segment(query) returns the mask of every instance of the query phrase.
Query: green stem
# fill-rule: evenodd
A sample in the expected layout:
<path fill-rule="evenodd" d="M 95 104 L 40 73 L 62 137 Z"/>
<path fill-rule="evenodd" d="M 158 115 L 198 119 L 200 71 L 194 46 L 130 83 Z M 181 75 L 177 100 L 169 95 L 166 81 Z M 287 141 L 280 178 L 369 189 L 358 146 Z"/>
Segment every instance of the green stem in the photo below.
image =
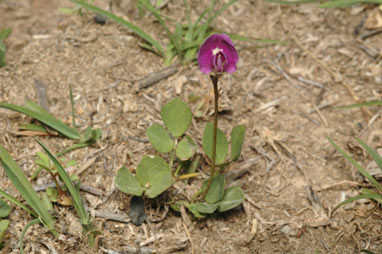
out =
<path fill-rule="evenodd" d="M 22 231 L 20 236 L 19 243 L 20 253 L 23 254 L 24 254 L 23 243 L 24 236 L 26 232 L 29 228 L 30 227 L 35 224 L 40 223 L 40 220 L 39 219 L 35 219 L 31 221 L 26 224 Z"/>
<path fill-rule="evenodd" d="M 211 169 L 207 187 L 203 194 L 202 199 L 204 199 L 207 194 L 212 182 L 213 177 L 215 172 L 216 150 L 217 131 L 218 119 L 218 100 L 219 96 L 218 87 L 218 75 L 211 75 L 210 77 L 213 84 L 214 90 L 214 116 L 213 135 L 212 154 L 212 158 Z"/>

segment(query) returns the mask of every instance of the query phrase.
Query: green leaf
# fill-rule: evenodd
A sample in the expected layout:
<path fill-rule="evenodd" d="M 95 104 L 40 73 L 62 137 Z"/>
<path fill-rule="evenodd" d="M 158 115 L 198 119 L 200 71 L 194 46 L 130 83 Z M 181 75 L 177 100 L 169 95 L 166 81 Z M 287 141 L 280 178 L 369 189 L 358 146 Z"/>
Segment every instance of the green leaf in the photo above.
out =
<path fill-rule="evenodd" d="M 11 208 L 10 207 L 7 203 L 8 202 L 6 202 L 1 199 L 0 200 L 0 218 L 2 218 L 7 217 L 10 213 Z"/>
<path fill-rule="evenodd" d="M 53 219 L 35 190 L 25 175 L 11 156 L 6 150 L 5 148 L 0 145 L 0 158 L 2 162 L 2 165 L 7 175 L 15 187 L 20 193 L 25 200 L 38 216 L 40 220 L 56 237 L 57 233 L 54 227 L 54 223 Z"/>
<path fill-rule="evenodd" d="M 46 191 L 47 197 L 48 197 L 50 201 L 55 202 L 59 201 L 58 200 L 58 192 L 56 188 L 51 187 L 47 187 Z"/>
<path fill-rule="evenodd" d="M 348 105 L 336 107 L 333 108 L 335 109 L 343 109 L 356 108 L 368 106 L 381 106 L 382 104 L 382 100 L 374 100 L 376 101 L 372 101 L 360 103 Z"/>
<path fill-rule="evenodd" d="M 216 164 L 220 164 L 224 162 L 226 158 L 228 151 L 228 142 L 224 134 L 221 130 L 217 129 L 216 151 L 216 158 L 215 160 Z M 203 139 L 203 149 L 206 155 L 212 160 L 213 135 L 213 124 L 211 123 L 207 123 L 204 130 Z"/>
<path fill-rule="evenodd" d="M 42 199 L 42 201 L 47 210 L 52 211 L 54 211 L 52 202 L 56 202 L 57 200 L 57 196 L 56 197 L 56 201 L 51 200 L 51 198 L 48 194 L 44 192 L 41 197 Z M 54 190 L 55 190 L 57 189 L 51 188 L 53 187 L 48 187 Z M 57 195 L 57 191 L 56 192 Z"/>
<path fill-rule="evenodd" d="M 4 28 L 0 30 L 0 40 L 4 40 L 12 33 L 12 29 L 10 28 Z"/>
<path fill-rule="evenodd" d="M 42 108 L 36 104 L 32 102 L 30 102 L 24 107 L 16 105 L 3 102 L 0 102 L 0 107 L 16 111 L 27 115 L 45 124 L 54 129 L 65 136 L 72 139 L 80 139 L 80 135 L 78 131 L 68 126 L 60 120 L 56 119 L 50 114 Z M 29 105 L 33 105 L 32 107 Z"/>
<path fill-rule="evenodd" d="M 69 0 L 72 2 L 76 3 L 89 10 L 96 13 L 108 18 L 126 27 L 141 38 L 143 39 L 155 47 L 160 55 L 164 56 L 164 51 L 162 47 L 159 42 L 158 42 L 145 32 L 141 29 L 133 24 L 107 11 L 101 9 L 95 6 L 83 1 L 79 0 Z"/>
<path fill-rule="evenodd" d="M 244 125 L 238 125 L 234 127 L 231 133 L 231 159 L 232 161 L 236 161 L 239 157 L 241 153 L 243 143 L 245 138 L 246 128 Z"/>
<path fill-rule="evenodd" d="M 179 143 L 176 149 L 176 153 L 179 159 L 182 160 L 187 160 L 191 158 L 194 154 L 198 147 L 192 139 L 191 137 L 187 136 L 185 136 Z"/>
<path fill-rule="evenodd" d="M 172 178 L 170 168 L 168 164 L 161 157 L 155 156 L 144 156 L 141 161 L 137 168 L 136 177 L 141 186 L 146 189 L 145 194 L 147 196 L 150 198 L 153 198 L 157 196 L 167 189 L 172 185 Z"/>
<path fill-rule="evenodd" d="M 370 147 L 364 142 L 358 138 L 356 138 L 357 142 L 366 150 L 376 163 L 381 170 L 382 170 L 382 158 L 374 149 Z"/>
<path fill-rule="evenodd" d="M 206 195 L 205 199 L 207 203 L 211 203 L 210 204 L 219 202 L 223 198 L 224 194 L 225 180 L 224 175 L 218 174 L 220 175 L 215 175 L 212 180 L 212 182 L 207 194 Z M 202 191 L 203 191 L 207 188 L 208 184 L 208 179 L 204 181 L 202 185 Z"/>
<path fill-rule="evenodd" d="M 363 4 L 369 3 L 374 4 L 382 4 L 382 0 L 339 0 L 337 1 L 329 1 L 324 3 L 320 5 L 320 8 L 340 8 L 347 7 L 352 5 L 364 3 Z"/>
<path fill-rule="evenodd" d="M 36 217 L 38 217 L 38 214 L 34 211 L 30 209 L 22 203 L 16 199 L 12 196 L 0 189 L 0 196 L 6 199 L 12 203 L 22 208 L 26 211 L 32 215 Z"/>
<path fill-rule="evenodd" d="M 233 208 L 239 205 L 244 202 L 245 198 L 243 190 L 238 186 L 233 186 L 228 188 L 227 188 L 224 194 L 223 200 L 220 203 L 219 201 L 218 211 L 220 212 L 224 212 Z"/>
<path fill-rule="evenodd" d="M 317 2 L 320 0 L 298 0 L 292 1 L 294 0 L 289 1 L 281 0 L 264 0 L 267 2 L 283 4 L 301 4 L 308 3 Z"/>
<path fill-rule="evenodd" d="M 141 196 L 143 192 L 143 190 L 136 178 L 133 176 L 129 169 L 128 169 L 124 166 L 118 170 L 117 175 L 115 179 L 115 186 L 121 191 L 125 193 L 137 196 Z"/>
<path fill-rule="evenodd" d="M 183 102 L 180 98 L 176 98 L 171 101 L 162 107 L 161 116 L 165 124 L 165 125 L 174 137 L 178 137 L 182 135 L 188 128 L 191 122 L 192 114 L 190 109 L 184 101 Z"/>
<path fill-rule="evenodd" d="M 352 165 L 356 167 L 363 176 L 368 179 L 368 181 L 374 185 L 374 187 L 378 189 L 379 193 L 382 193 L 382 186 L 377 182 L 373 176 L 372 177 L 368 171 L 367 171 L 351 157 L 337 145 L 328 137 L 327 138 L 328 140 L 337 151 L 345 157 L 345 159 L 349 161 Z"/>
<path fill-rule="evenodd" d="M 0 220 L 0 242 L 4 236 L 5 233 L 10 223 L 10 221 L 8 220 Z"/>
<path fill-rule="evenodd" d="M 189 209 L 192 210 L 196 210 L 200 213 L 204 213 L 211 214 L 217 209 L 218 205 L 218 204 L 199 203 L 192 203 L 189 205 Z"/>
<path fill-rule="evenodd" d="M 147 135 L 150 142 L 154 148 L 156 150 L 161 153 L 167 153 L 174 149 L 174 143 L 165 129 L 162 125 L 155 123 L 154 124 L 150 126 L 147 130 Z"/>
<path fill-rule="evenodd" d="M 21 124 L 19 127 L 20 130 L 25 130 L 32 131 L 43 132 L 47 133 L 48 132 L 46 128 L 44 126 L 37 124 Z"/>

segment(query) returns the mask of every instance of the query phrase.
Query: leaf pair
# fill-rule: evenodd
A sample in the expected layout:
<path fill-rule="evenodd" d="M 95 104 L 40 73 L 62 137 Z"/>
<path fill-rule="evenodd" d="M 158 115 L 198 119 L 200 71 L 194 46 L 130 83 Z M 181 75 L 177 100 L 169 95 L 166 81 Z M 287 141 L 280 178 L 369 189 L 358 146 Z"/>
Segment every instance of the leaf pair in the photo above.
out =
<path fill-rule="evenodd" d="M 140 196 L 144 193 L 148 198 L 154 198 L 170 187 L 173 183 L 171 172 L 169 165 L 160 157 L 156 156 L 144 156 L 141 161 L 137 168 L 135 177 L 126 167 L 122 167 L 118 172 L 115 180 L 115 184 L 118 189 L 123 192 L 131 195 Z"/>
<path fill-rule="evenodd" d="M 246 127 L 243 125 L 238 125 L 233 128 L 231 135 L 231 154 L 229 163 L 237 160 L 241 153 L 242 148 L 244 141 L 246 131 Z M 216 160 L 215 160 L 217 164 L 221 164 L 225 162 L 228 152 L 228 142 L 223 132 L 219 129 L 217 129 L 216 152 Z M 203 149 L 207 156 L 212 159 L 213 134 L 213 123 L 208 123 L 205 127 L 203 137 Z"/>
<path fill-rule="evenodd" d="M 180 201 L 176 202 L 171 206 L 174 210 L 179 211 L 180 207 L 178 206 L 182 205 L 188 208 L 189 211 L 194 214 L 195 217 L 200 218 L 205 218 L 206 214 L 213 214 L 216 210 L 219 212 L 224 212 L 229 210 L 241 204 L 245 199 L 243 191 L 240 187 L 234 186 L 224 189 L 225 184 L 224 175 L 218 175 L 213 178 L 211 186 L 205 198 L 206 202 L 200 203 L 189 203 L 184 201 Z M 202 186 L 203 191 L 207 186 L 208 181 L 205 181 Z"/>
<path fill-rule="evenodd" d="M 162 119 L 167 130 L 161 125 L 156 123 L 149 127 L 147 131 L 147 135 L 150 142 L 154 148 L 156 150 L 160 153 L 167 153 L 171 151 L 175 148 L 175 143 L 167 131 L 168 130 L 174 138 L 178 138 L 182 136 L 188 128 L 191 122 L 192 116 L 191 110 L 186 103 L 179 98 L 175 98 L 162 107 L 161 114 Z M 197 148 L 196 144 L 190 136 L 185 136 L 179 143 L 176 147 L 176 153 L 179 159 L 183 160 L 187 160 L 191 158 L 194 154 Z"/>

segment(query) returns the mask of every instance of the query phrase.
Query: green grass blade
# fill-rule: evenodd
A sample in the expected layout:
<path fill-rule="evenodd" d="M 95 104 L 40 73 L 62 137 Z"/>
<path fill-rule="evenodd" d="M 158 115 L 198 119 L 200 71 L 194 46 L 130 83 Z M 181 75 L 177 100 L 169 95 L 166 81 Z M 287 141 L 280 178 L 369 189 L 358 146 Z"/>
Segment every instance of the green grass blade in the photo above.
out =
<path fill-rule="evenodd" d="M 356 138 L 357 142 L 365 149 L 377 164 L 380 169 L 382 170 L 382 158 L 374 149 L 370 147 L 364 142 L 358 138 Z"/>
<path fill-rule="evenodd" d="M 35 217 L 37 218 L 39 216 L 34 211 L 30 209 L 22 203 L 16 199 L 15 198 L 4 191 L 0 189 L 0 196 L 1 196 L 9 201 L 14 204 L 22 208 L 26 211 L 31 214 Z"/>
<path fill-rule="evenodd" d="M 37 214 L 42 223 L 57 237 L 57 233 L 54 228 L 54 222 L 49 212 L 45 207 L 42 202 L 37 193 L 33 188 L 27 178 L 17 164 L 6 150 L 5 148 L 0 145 L 0 158 L 2 162 L 2 165 L 7 175 L 10 179 L 13 184 L 20 193 L 25 200 L 29 205 Z"/>
<path fill-rule="evenodd" d="M 163 56 L 164 55 L 164 51 L 162 47 L 159 42 L 158 42 L 154 39 L 148 34 L 141 29 L 135 25 L 111 13 L 101 9 L 95 6 L 83 1 L 77 0 L 70 0 L 70 1 L 80 5 L 85 8 L 91 11 L 106 17 L 126 27 L 132 31 L 141 38 L 143 39 L 155 47 L 159 54 Z"/>
<path fill-rule="evenodd" d="M 71 83 L 69 86 L 69 94 L 71 103 L 72 115 L 72 124 L 75 129 L 77 129 L 77 127 L 75 117 L 75 109 L 73 96 Z"/>
<path fill-rule="evenodd" d="M 36 220 L 33 220 L 27 223 L 23 229 L 20 235 L 19 243 L 20 253 L 23 254 L 24 254 L 23 243 L 24 236 L 27 231 L 32 225 L 40 223 L 40 220 L 38 219 L 34 219 Z"/>
<path fill-rule="evenodd" d="M 319 2 L 319 0 L 299 0 L 293 1 L 277 0 L 266 0 L 264 1 L 272 3 L 287 4 L 302 4 L 306 3 Z"/>
<path fill-rule="evenodd" d="M 35 139 L 38 144 L 42 147 L 45 152 L 49 157 L 54 164 L 61 178 L 65 184 L 69 191 L 73 200 L 73 204 L 77 212 L 80 217 L 82 225 L 88 225 L 91 223 L 89 218 L 89 214 L 86 212 L 83 204 L 81 198 L 79 191 L 74 185 L 69 176 L 66 172 L 65 170 L 55 157 L 48 149 L 45 145 L 40 142 L 39 140 Z"/>
<path fill-rule="evenodd" d="M 332 210 L 332 214 L 339 208 L 342 206 L 354 201 L 362 199 L 377 199 L 382 197 L 380 195 L 376 193 L 371 193 L 373 194 L 368 194 L 358 195 L 345 200 L 340 203 Z"/>
<path fill-rule="evenodd" d="M 141 1 L 141 3 L 147 10 L 153 14 L 161 25 L 165 30 L 170 40 L 175 47 L 176 50 L 179 55 L 180 53 L 179 43 L 176 39 L 176 38 L 164 21 L 161 16 L 152 6 L 145 1 Z"/>
<path fill-rule="evenodd" d="M 340 154 L 344 156 L 346 160 L 348 160 L 352 165 L 356 167 L 363 176 L 368 179 L 369 182 L 371 183 L 378 189 L 379 193 L 382 193 L 382 186 L 376 181 L 374 177 L 372 177 L 368 171 L 367 171 L 358 163 L 343 150 L 337 145 L 328 137 L 327 138 L 328 140 L 332 145 Z"/>
<path fill-rule="evenodd" d="M 342 106 L 336 107 L 333 108 L 337 109 L 343 109 L 356 108 L 368 106 L 381 106 L 382 104 L 382 100 L 374 100 L 376 101 L 371 101 L 367 102 L 354 104 Z"/>
<path fill-rule="evenodd" d="M 209 18 L 207 22 L 208 26 L 209 26 L 212 21 L 217 17 L 225 10 L 230 6 L 238 1 L 239 0 L 230 0 L 229 2 L 224 5 L 218 10 L 216 11 L 214 15 Z"/>
<path fill-rule="evenodd" d="M 382 0 L 340 0 L 336 1 L 329 1 L 324 3 L 320 5 L 320 8 L 337 8 L 346 7 L 357 4 L 362 4 L 360 3 L 367 4 L 367 3 L 374 4 L 381 4 L 382 2 Z"/>
<path fill-rule="evenodd" d="M 0 107 L 16 111 L 27 115 L 41 122 L 54 129 L 63 135 L 69 138 L 79 140 L 80 138 L 80 133 L 76 130 L 68 126 L 63 122 L 60 120 L 55 118 L 50 114 L 41 108 L 37 110 L 26 107 L 16 105 L 3 102 L 0 102 Z"/>

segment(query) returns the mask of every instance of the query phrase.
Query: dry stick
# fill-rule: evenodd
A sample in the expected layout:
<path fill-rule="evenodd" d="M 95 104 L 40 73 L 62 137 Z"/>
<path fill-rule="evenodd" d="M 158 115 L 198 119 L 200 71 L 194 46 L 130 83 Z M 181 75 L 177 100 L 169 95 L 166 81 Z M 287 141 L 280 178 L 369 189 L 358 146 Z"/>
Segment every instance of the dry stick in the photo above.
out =
<path fill-rule="evenodd" d="M 212 151 L 212 163 L 211 168 L 210 175 L 207 187 L 202 196 L 202 200 L 205 198 L 212 183 L 212 179 L 215 172 L 215 168 L 216 150 L 217 130 L 218 118 L 218 99 L 219 95 L 218 86 L 218 75 L 210 75 L 211 80 L 213 84 L 214 90 L 214 100 L 215 104 L 214 115 L 213 138 Z"/>
<path fill-rule="evenodd" d="M 183 221 L 182 223 L 184 228 L 189 239 L 192 251 L 191 250 L 192 254 L 195 254 L 195 249 L 193 241 L 191 237 L 191 235 L 187 227 Z"/>

